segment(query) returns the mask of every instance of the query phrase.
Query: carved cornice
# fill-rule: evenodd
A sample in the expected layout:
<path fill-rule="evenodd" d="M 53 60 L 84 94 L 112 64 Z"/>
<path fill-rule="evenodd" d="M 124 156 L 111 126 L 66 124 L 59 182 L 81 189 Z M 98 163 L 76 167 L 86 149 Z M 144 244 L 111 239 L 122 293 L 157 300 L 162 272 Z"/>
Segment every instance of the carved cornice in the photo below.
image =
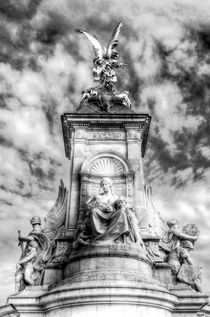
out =
<path fill-rule="evenodd" d="M 62 125 L 63 131 L 64 144 L 66 157 L 70 159 L 71 145 L 72 138 L 73 132 L 80 128 L 84 128 L 85 132 L 83 136 L 81 135 L 77 138 L 94 139 L 90 134 L 98 133 L 98 139 L 110 140 L 115 139 L 125 139 L 126 136 L 128 140 L 129 139 L 140 139 L 141 134 L 142 157 L 144 157 L 146 147 L 150 124 L 151 116 L 147 114 L 98 114 L 70 113 L 66 113 L 61 116 Z M 107 134 L 103 131 L 100 132 L 100 129 L 102 130 L 107 129 Z M 131 129 L 137 129 L 136 134 L 135 131 L 131 133 Z M 142 131 L 141 132 L 138 137 L 138 131 Z M 121 135 L 126 132 L 125 136 Z M 98 131 L 93 131 L 94 128 Z M 110 128 L 112 131 L 111 133 Z"/>

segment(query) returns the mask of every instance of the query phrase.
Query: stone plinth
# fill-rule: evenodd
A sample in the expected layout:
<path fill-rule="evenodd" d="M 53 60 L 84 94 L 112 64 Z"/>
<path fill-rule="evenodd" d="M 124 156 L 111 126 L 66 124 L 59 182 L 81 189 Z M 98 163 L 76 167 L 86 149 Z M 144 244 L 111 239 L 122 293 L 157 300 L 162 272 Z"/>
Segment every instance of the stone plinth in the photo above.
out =
<path fill-rule="evenodd" d="M 74 282 L 89 281 L 95 280 L 98 281 L 103 280 L 142 281 L 154 282 L 152 278 L 152 263 L 147 259 L 144 251 L 132 245 L 121 244 L 117 244 L 98 245 L 100 246 L 87 247 L 72 251 L 69 257 L 68 263 L 65 267 L 64 272 L 64 279 L 68 279 L 68 283 Z"/>
<path fill-rule="evenodd" d="M 99 279 L 82 281 L 70 279 L 66 279 L 61 283 L 47 288 L 38 286 L 28 287 L 22 292 L 9 297 L 7 306 L 1 307 L 0 316 L 41 317 L 96 317 L 100 316 L 105 317 L 109 316 L 114 317 L 127 315 L 134 317 L 144 316 L 157 317 L 187 317 L 210 316 L 209 309 L 207 305 L 208 296 L 194 292 L 189 289 L 178 291 L 178 289 L 168 290 L 163 283 L 157 283 L 153 280 L 144 282 L 136 279 L 122 279 L 122 275 L 118 271 L 120 278 L 119 280 L 116 273 L 115 278 L 101 275 Z"/>
<path fill-rule="evenodd" d="M 0 316 L 41 317 L 107 317 L 128 315 L 134 317 L 146 316 L 155 317 L 168 317 L 177 316 L 186 317 L 208 316 L 210 311 L 205 307 L 208 297 L 192 290 L 188 285 L 173 284 L 170 265 L 166 263 L 165 253 L 159 248 L 160 240 L 154 229 L 161 224 L 152 205 L 151 196 L 145 186 L 142 161 L 145 151 L 151 116 L 144 114 L 134 114 L 132 109 L 125 113 L 86 113 L 82 111 L 74 114 L 66 114 L 62 116 L 65 152 L 70 161 L 70 180 L 69 189 L 70 193 L 67 207 L 65 227 L 62 231 L 62 236 L 55 239 L 57 248 L 51 260 L 44 266 L 43 286 L 26 286 L 24 290 L 9 297 L 7 305 L 1 308 Z M 100 192 L 100 182 L 102 177 L 111 177 L 113 193 L 118 197 L 123 195 L 130 206 L 134 207 L 134 213 L 138 219 L 138 229 L 146 246 L 146 250 L 132 243 L 135 239 L 108 240 L 104 239 L 86 240 L 81 244 L 74 243 L 80 233 L 84 233 L 87 228 L 81 230 L 81 224 L 84 224 L 88 214 L 87 200 Z M 134 223 L 130 217 L 130 224 L 135 229 Z M 119 103 L 113 106 L 123 109 Z"/>
<path fill-rule="evenodd" d="M 62 121 L 64 140 L 65 152 L 70 161 L 70 190 L 71 194 L 69 200 L 66 221 L 66 228 L 73 237 L 81 212 L 81 207 L 83 196 L 87 199 L 86 195 L 88 178 L 90 173 L 91 166 L 95 164 L 92 162 L 89 170 L 82 171 L 82 184 L 80 180 L 80 174 L 84 162 L 96 154 L 95 160 L 106 158 L 109 158 L 119 166 L 121 165 L 122 173 L 116 181 L 116 191 L 121 192 L 129 199 L 133 199 L 132 204 L 136 210 L 136 214 L 140 224 L 144 228 L 148 228 L 147 214 L 144 196 L 144 189 L 145 183 L 143 173 L 143 167 L 142 158 L 145 152 L 151 117 L 146 114 L 137 114 L 132 111 L 129 113 L 68 113 L 62 116 Z M 120 177 L 125 187 L 124 191 L 120 190 Z"/>
<path fill-rule="evenodd" d="M 207 301 L 207 296 L 194 292 L 189 288 L 180 289 L 180 286 L 175 287 L 171 285 L 164 275 L 170 269 L 164 266 L 164 263 L 155 264 L 155 268 L 145 255 L 144 251 L 134 245 L 112 244 L 107 244 L 88 247 L 72 251 L 64 268 L 63 275 L 63 280 L 45 287 L 38 286 L 28 287 L 22 292 L 9 297 L 8 301 L 8 305 L 12 304 L 21 316 L 44 317 L 77 317 L 120 316 L 126 314 L 133 317 L 146 316 L 155 317 L 159 316 L 164 317 L 181 316 L 186 317 L 197 316 L 197 312 L 201 312 Z M 6 316 L 6 312 L 11 306 L 4 307 Z M 157 276 L 154 276 L 154 269 L 158 271 Z"/>

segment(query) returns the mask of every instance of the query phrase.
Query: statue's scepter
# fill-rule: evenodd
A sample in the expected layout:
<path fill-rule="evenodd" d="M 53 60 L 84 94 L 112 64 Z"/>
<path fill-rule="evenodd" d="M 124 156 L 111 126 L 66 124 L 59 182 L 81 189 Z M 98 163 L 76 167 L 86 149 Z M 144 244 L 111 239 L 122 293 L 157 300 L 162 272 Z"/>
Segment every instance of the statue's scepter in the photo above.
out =
<path fill-rule="evenodd" d="M 22 241 L 19 239 L 18 247 L 19 245 L 21 248 L 21 252 L 22 252 L 21 256 L 23 256 L 24 252 L 24 250 L 23 241 Z M 18 238 L 22 237 L 21 236 L 21 232 L 22 231 L 18 230 Z"/>

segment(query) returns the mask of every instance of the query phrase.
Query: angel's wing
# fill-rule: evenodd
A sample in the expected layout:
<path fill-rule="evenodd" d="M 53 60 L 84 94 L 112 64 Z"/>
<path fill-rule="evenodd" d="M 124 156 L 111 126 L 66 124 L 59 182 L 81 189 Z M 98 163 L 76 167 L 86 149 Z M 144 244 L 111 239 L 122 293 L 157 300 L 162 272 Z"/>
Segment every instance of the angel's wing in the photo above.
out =
<path fill-rule="evenodd" d="M 120 30 L 123 24 L 124 23 L 120 22 L 115 29 L 112 34 L 108 44 L 107 47 L 107 53 L 110 58 L 111 56 L 112 50 L 117 46 L 118 42 L 118 41 Z"/>
<path fill-rule="evenodd" d="M 63 186 L 65 185 L 61 179 L 58 194 L 56 201 L 54 205 L 51 210 L 47 213 L 47 215 L 45 219 L 45 225 L 42 231 L 43 233 L 47 235 L 50 240 L 54 239 L 58 231 L 58 230 L 64 223 L 66 215 L 67 203 L 68 193 L 67 188 Z"/>
<path fill-rule="evenodd" d="M 146 205 L 146 209 L 147 209 L 149 225 L 152 227 L 155 232 L 156 232 L 157 236 L 162 237 L 166 230 L 167 230 L 164 220 L 162 216 L 155 206 L 153 202 L 152 195 L 152 188 L 145 185 L 144 189 L 144 193 Z"/>
<path fill-rule="evenodd" d="M 92 35 L 85 31 L 81 29 L 76 29 L 76 32 L 84 34 L 88 39 L 91 43 L 93 47 L 94 52 L 96 56 L 97 57 L 101 59 L 103 56 L 103 49 L 99 41 L 95 35 Z"/>
<path fill-rule="evenodd" d="M 35 241 L 37 241 L 39 245 L 39 249 L 38 249 L 36 258 L 35 262 L 37 267 L 42 264 L 47 262 L 51 257 L 52 253 L 52 246 L 50 241 L 47 235 L 41 232 L 34 232 L 30 235 L 32 235 Z"/>

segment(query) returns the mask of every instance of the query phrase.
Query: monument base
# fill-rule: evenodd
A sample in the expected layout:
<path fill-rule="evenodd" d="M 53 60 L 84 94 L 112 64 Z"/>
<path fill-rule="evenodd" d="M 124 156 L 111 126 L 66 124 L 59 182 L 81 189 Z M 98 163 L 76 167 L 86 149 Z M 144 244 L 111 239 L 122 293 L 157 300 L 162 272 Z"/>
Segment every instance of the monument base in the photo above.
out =
<path fill-rule="evenodd" d="M 152 283 L 151 284 L 142 282 L 113 280 L 101 280 L 96 283 L 96 281 L 80 282 L 64 283 L 61 285 L 46 289 L 38 286 L 28 287 L 22 292 L 9 297 L 7 306 L 3 307 L 0 311 L 0 316 L 9 316 L 56 317 L 88 317 L 123 316 L 126 314 L 133 317 L 142 316 L 158 317 L 181 316 L 185 317 L 200 316 L 210 316 L 209 312 L 205 311 L 205 315 L 199 315 L 205 310 L 205 306 L 207 302 L 207 296 L 190 291 L 180 292 L 179 296 L 177 291 L 173 292 L 168 290 L 163 286 Z M 11 304 L 18 314 L 7 314 L 8 308 Z"/>
<path fill-rule="evenodd" d="M 3 308 L 1 316 L 61 317 L 85 317 L 89 316 L 94 317 L 121 316 L 126 315 L 134 317 L 140 316 L 161 317 L 184 316 L 182 317 L 198 316 L 197 313 L 201 312 L 207 301 L 208 297 L 197 293 L 189 288 L 185 289 L 179 286 L 173 286 L 156 279 L 155 269 L 151 262 L 146 258 L 144 251 L 134 245 L 116 244 L 88 247 L 79 250 L 73 250 L 70 254 L 68 261 L 64 267 L 63 276 L 63 280 L 54 284 L 41 286 L 33 286 L 27 287 L 22 291 L 8 298 L 8 305 Z M 17 313 L 7 314 L 7 311 L 11 311 L 11 304 Z M 161 270 L 165 269 L 161 266 Z"/>

